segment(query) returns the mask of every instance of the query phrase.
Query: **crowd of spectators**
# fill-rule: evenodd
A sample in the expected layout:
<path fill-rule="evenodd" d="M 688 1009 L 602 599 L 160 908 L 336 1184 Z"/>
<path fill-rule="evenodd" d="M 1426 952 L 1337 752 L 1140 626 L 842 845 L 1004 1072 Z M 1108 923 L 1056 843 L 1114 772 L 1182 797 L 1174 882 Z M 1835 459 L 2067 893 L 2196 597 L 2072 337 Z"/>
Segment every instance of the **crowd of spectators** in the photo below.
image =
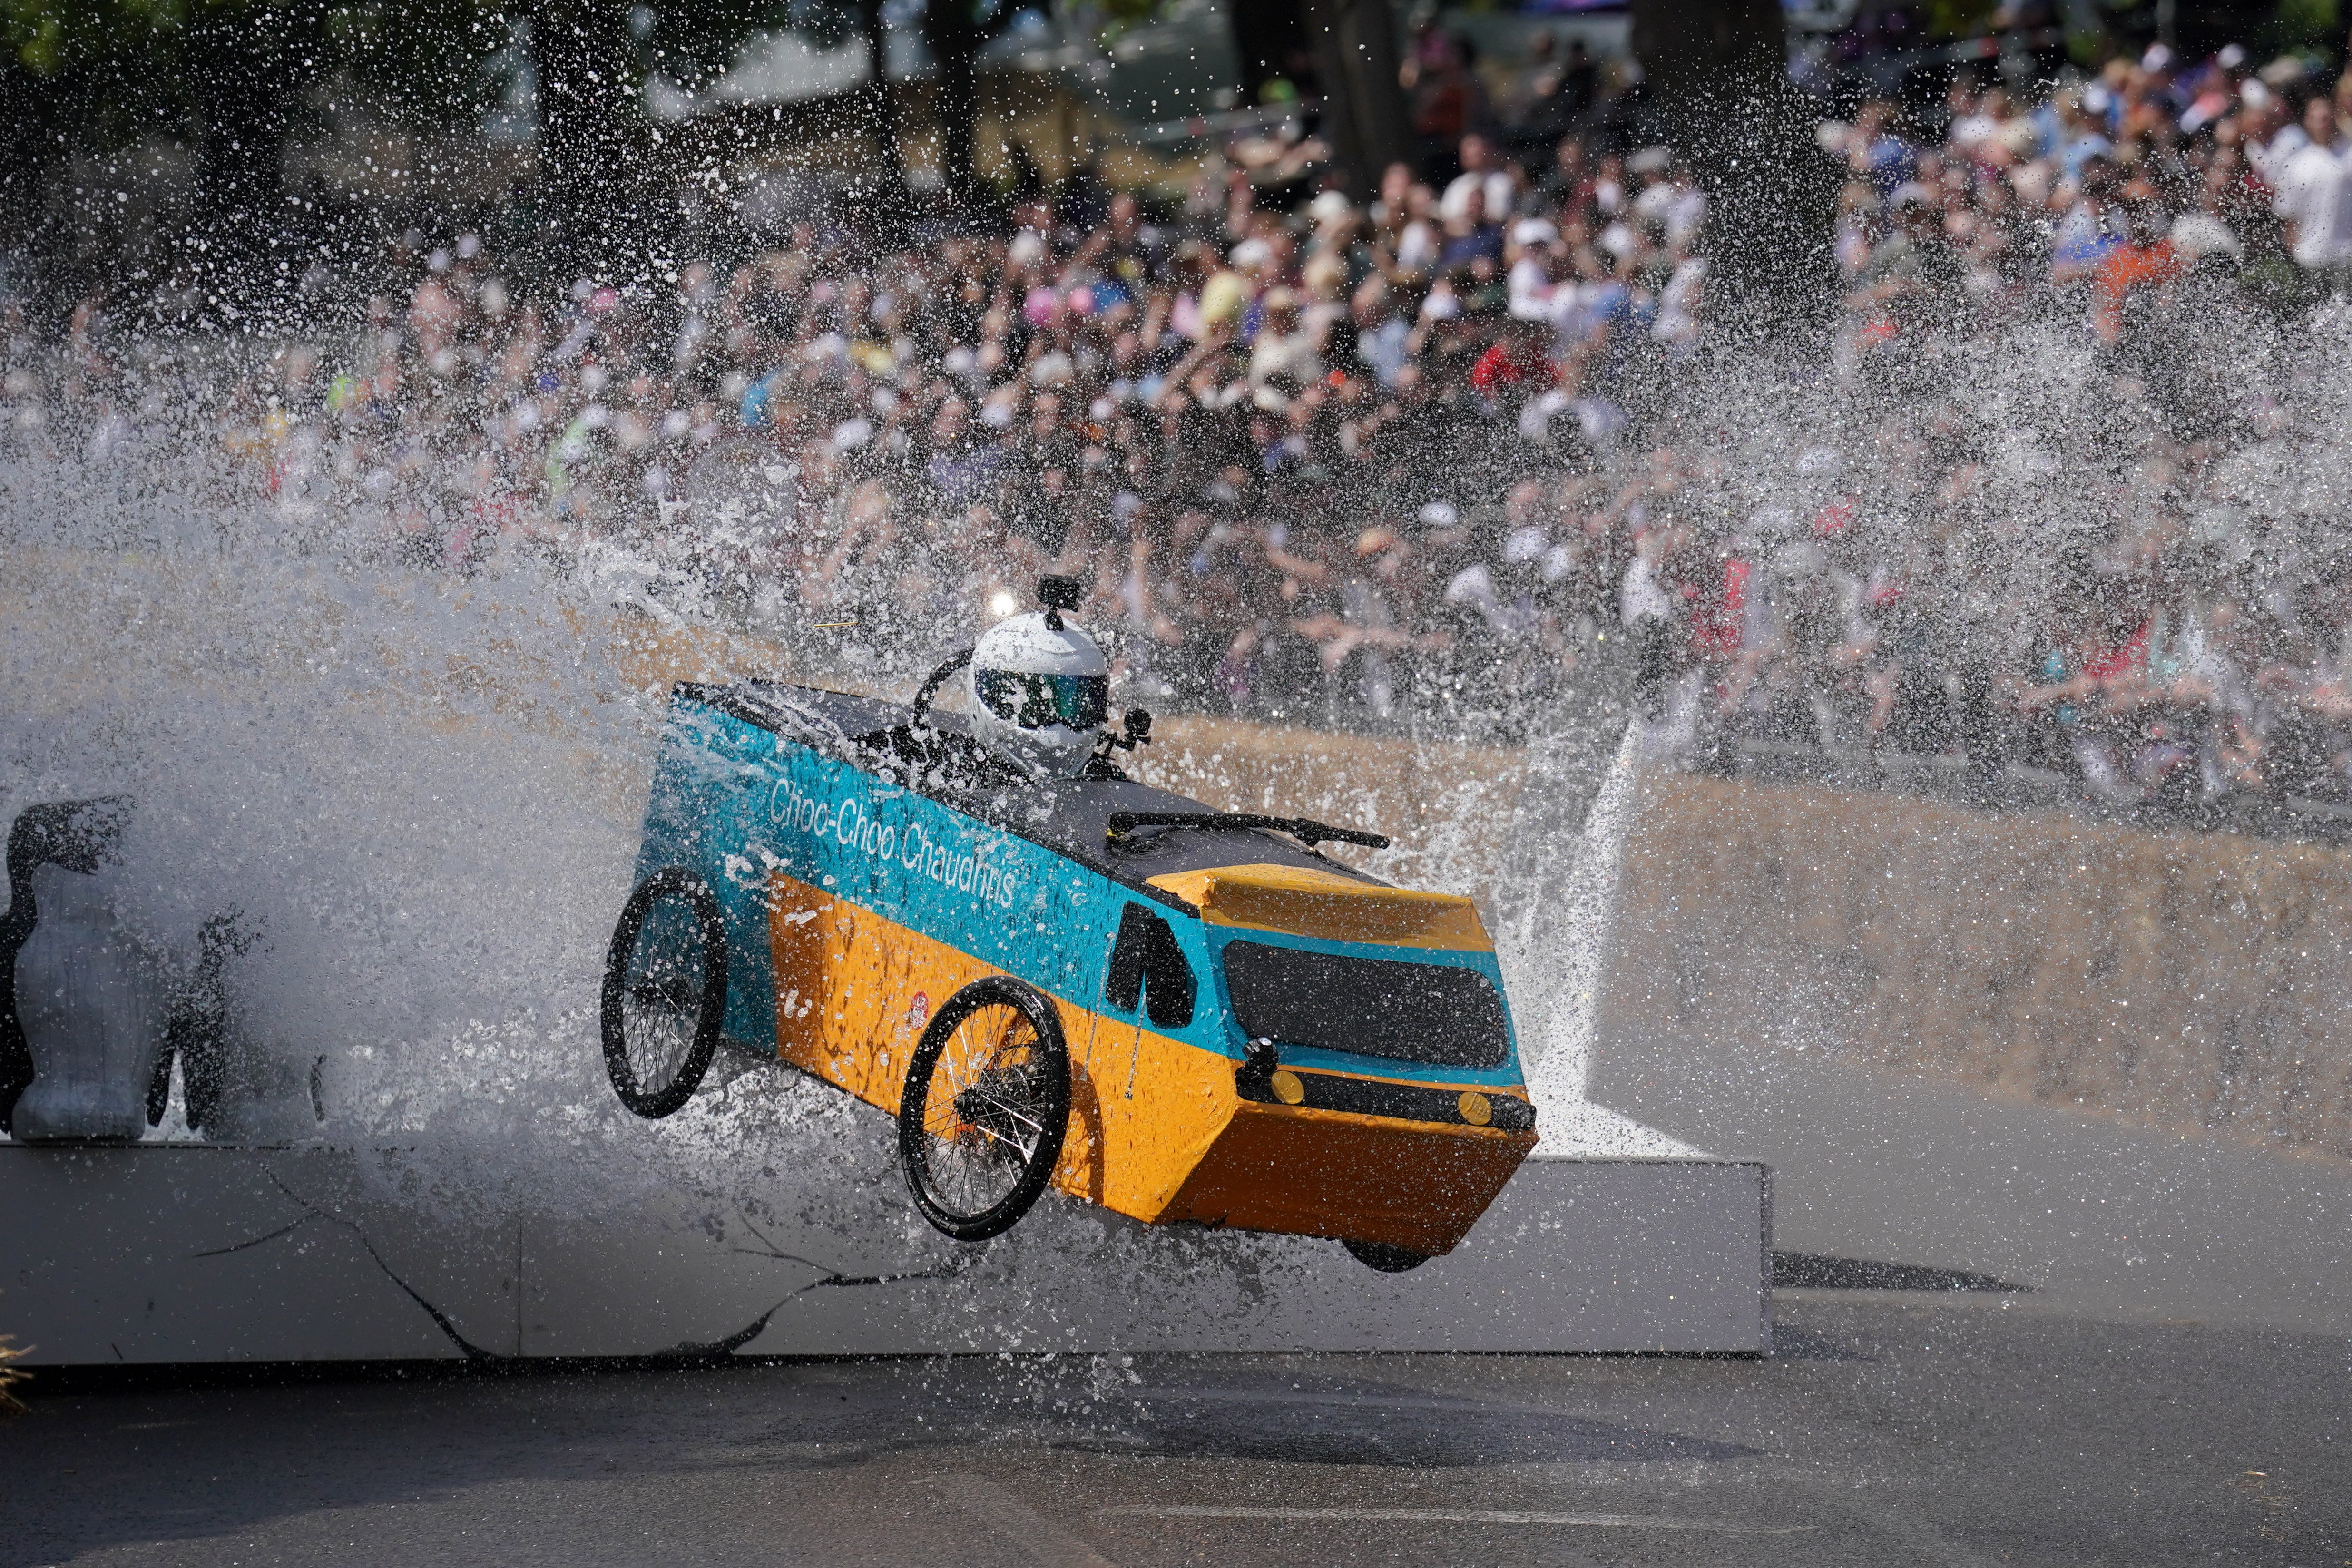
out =
<path fill-rule="evenodd" d="M 292 528 L 365 527 L 376 548 L 424 570 L 478 572 L 511 549 L 636 579 L 657 614 L 720 615 L 789 645 L 805 667 L 915 672 L 1060 571 L 1091 584 L 1085 619 L 1114 637 L 1129 700 L 1286 721 L 1509 739 L 1605 667 L 1702 766 L 1774 746 L 2046 769 L 2098 795 L 2199 808 L 2237 795 L 2352 797 L 2352 499 L 2302 481 L 2343 406 L 2344 294 L 2352 283 L 2352 90 L 2290 59 L 2253 71 L 2240 50 L 2183 63 L 2159 47 L 2038 96 L 1961 79 L 1936 127 L 1880 102 L 1819 127 L 1820 155 L 1843 172 L 1832 251 L 1839 281 L 1813 335 L 1737 350 L 1708 272 L 1733 246 L 1685 160 L 1592 111 L 1592 68 L 1580 56 L 1528 89 L 1559 121 L 1535 144 L 1456 104 L 1423 165 L 1390 167 L 1368 205 L 1316 184 L 1312 143 L 1274 137 L 1211 155 L 1188 200 L 1157 206 L 1084 180 L 1013 198 L 1001 234 L 940 233 L 892 248 L 815 216 L 770 250 L 680 264 L 647 289 L 586 279 L 545 298 L 514 287 L 475 237 L 409 236 L 359 331 L 282 344 L 216 408 L 220 433 Z M 121 302 L 92 299 L 59 355 L 7 368 L 10 439 L 42 441 L 51 363 L 105 430 L 138 417 Z M 2071 477 L 2018 479 L 2019 436 L 1981 396 L 1970 344 L 2032 342 L 2095 427 L 2056 432 Z M 2334 353 L 2336 393 L 2254 375 L 2252 343 Z M 2036 488 L 2093 500 L 2037 508 Z"/>

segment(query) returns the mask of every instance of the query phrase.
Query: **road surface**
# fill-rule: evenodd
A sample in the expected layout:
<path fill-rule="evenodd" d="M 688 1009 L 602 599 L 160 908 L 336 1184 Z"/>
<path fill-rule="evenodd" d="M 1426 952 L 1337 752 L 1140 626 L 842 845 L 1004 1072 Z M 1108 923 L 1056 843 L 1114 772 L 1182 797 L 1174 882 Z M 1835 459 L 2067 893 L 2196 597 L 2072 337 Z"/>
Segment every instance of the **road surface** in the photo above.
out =
<path fill-rule="evenodd" d="M 2352 1557 L 2352 1413 L 2344 1340 L 2220 1323 L 2127 1323 L 2046 1307 L 2028 1293 L 1801 1290 L 1780 1297 L 1780 1353 L 1770 1359 L 1323 1356 L 819 1363 L 703 1370 L 36 1390 L 31 1413 L 0 1425 L 0 1563 L 387 1565 L 877 1563 L 1060 1565 L 1215 1563 L 1997 1564 L 2341 1563 Z"/>

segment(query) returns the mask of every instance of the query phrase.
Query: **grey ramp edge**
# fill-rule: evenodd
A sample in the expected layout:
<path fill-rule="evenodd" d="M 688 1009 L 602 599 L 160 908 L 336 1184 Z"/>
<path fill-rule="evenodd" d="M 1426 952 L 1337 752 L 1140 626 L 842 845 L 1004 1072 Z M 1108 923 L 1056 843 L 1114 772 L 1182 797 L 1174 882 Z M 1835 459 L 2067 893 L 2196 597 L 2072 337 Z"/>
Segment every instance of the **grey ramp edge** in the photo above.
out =
<path fill-rule="evenodd" d="M 1769 1351 L 1769 1177 L 1759 1163 L 1707 1160 L 1530 1159 L 1457 1251 L 1401 1276 L 1374 1273 L 1328 1241 L 1146 1226 L 1052 1194 L 1008 1236 L 982 1247 L 961 1247 L 907 1225 L 902 1195 L 877 1191 L 871 1225 L 806 1231 L 741 1204 L 687 1194 L 651 1195 L 626 1212 L 578 1215 L 551 1202 L 429 1207 L 400 1197 L 401 1152 L 150 1144 L 117 1149 L 38 1149 L 0 1142 L 0 1331 L 45 1365 L 666 1354 L 885 1354 L 996 1352 L 1402 1351 L 1763 1353 Z"/>
<path fill-rule="evenodd" d="M 322 1220 L 282 1182 L 281 1168 L 320 1163 L 299 1156 L 197 1146 L 52 1150 L 0 1144 L 0 1326 L 32 1364 L 103 1364 L 201 1361 L 431 1359 L 461 1352 L 370 1253 L 368 1239 L 349 1226 Z"/>

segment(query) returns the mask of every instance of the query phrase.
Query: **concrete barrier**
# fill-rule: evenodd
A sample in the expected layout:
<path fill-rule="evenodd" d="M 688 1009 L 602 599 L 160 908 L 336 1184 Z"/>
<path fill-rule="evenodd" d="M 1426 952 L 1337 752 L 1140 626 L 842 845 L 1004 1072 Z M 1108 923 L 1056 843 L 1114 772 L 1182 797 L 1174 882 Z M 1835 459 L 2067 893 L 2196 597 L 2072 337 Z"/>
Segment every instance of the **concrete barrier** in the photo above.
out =
<path fill-rule="evenodd" d="M 1993 1093 L 2307 1152 L 2352 1154 L 2352 851 L 2221 833 L 2155 832 L 2096 824 L 2061 811 L 1989 814 L 1904 795 L 1724 781 L 1654 771 L 1643 780 L 1621 883 L 1609 1005 L 1775 1037 L 1874 1064 L 1919 1070 Z M 1382 867 L 1408 879 L 1496 900 L 1518 855 L 1550 850 L 1508 841 L 1527 769 L 1520 752 L 1285 731 L 1198 719 L 1165 723 L 1153 775 L 1223 806 L 1281 809 L 1382 826 L 1406 842 Z"/>
<path fill-rule="evenodd" d="M 2213 834 L 2158 833 L 2094 824 L 2063 813 L 1983 814 L 1912 798 L 1667 776 L 1648 781 L 1622 883 L 1614 1003 L 1787 1036 L 1874 1064 L 1918 1069 L 2003 1095 L 2313 1152 L 2352 1156 L 2352 856 L 2339 849 Z"/>

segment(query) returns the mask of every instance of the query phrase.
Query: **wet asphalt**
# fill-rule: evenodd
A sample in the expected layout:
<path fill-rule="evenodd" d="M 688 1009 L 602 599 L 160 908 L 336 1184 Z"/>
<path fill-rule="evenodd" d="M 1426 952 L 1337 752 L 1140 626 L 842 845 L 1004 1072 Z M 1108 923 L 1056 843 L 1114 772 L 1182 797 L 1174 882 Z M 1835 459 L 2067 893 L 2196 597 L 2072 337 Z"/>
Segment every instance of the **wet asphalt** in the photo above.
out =
<path fill-rule="evenodd" d="M 0 1564 L 1528 1564 L 2352 1565 L 2352 1168 L 2058 1111 L 1619 1016 L 1608 1025 L 1594 1081 L 1600 1099 L 1700 1146 L 1774 1163 L 1780 1279 L 1769 1359 L 1393 1355 L 904 1360 L 624 1370 L 425 1371 L 36 1380 L 26 1414 L 0 1421 Z"/>
<path fill-rule="evenodd" d="M 2029 1285 L 2040 1305 L 2131 1321 L 2230 1321 L 2352 1340 L 2352 1161 L 2266 1149 L 2255 1142 L 2007 1099 L 1923 1073 L 1875 1068 L 1772 1042 L 1762 1032 L 1620 1017 L 1610 1019 L 1591 1086 L 1601 1102 L 1696 1147 L 1768 1163 L 1773 1173 L 1775 1244 L 1788 1251 L 1894 1262 Z"/>
<path fill-rule="evenodd" d="M 2029 1292 L 1782 1290 L 1770 1360 L 1448 1356 L 1169 1357 L 809 1363 L 694 1370 L 410 1376 L 273 1384 L 36 1385 L 29 1412 L 0 1425 L 0 1564 L 861 1563 L 1062 1565 L 1217 1563 L 1995 1564 L 2341 1563 L 2352 1559 L 2352 1350 L 2343 1339 L 2215 1322 L 2128 1322 L 2047 1307 Z"/>

